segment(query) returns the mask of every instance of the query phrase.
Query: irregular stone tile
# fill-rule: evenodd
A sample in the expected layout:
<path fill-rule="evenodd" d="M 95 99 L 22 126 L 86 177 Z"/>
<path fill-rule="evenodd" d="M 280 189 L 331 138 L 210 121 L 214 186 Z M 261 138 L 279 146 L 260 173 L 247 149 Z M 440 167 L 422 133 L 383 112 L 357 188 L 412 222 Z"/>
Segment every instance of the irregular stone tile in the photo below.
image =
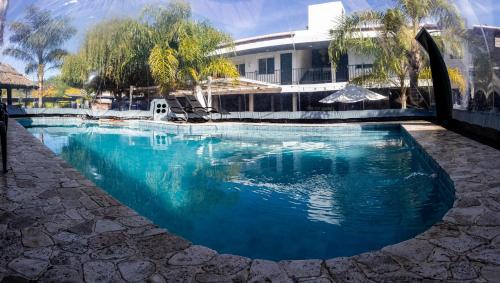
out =
<path fill-rule="evenodd" d="M 116 231 L 124 230 L 125 228 L 119 223 L 111 220 L 105 219 L 99 220 L 97 220 L 95 226 L 95 231 L 96 233 L 100 233 Z"/>
<path fill-rule="evenodd" d="M 485 208 L 481 206 L 472 206 L 474 207 L 458 208 L 454 208 L 449 211 L 442 220 L 447 221 L 460 225 L 471 225 L 475 223 L 476 219 L 485 212 Z"/>
<path fill-rule="evenodd" d="M 196 282 L 195 278 L 197 274 L 204 272 L 199 266 L 169 266 L 165 268 L 163 266 L 159 271 L 163 277 L 167 279 L 166 282 L 171 283 Z"/>
<path fill-rule="evenodd" d="M 78 254 L 82 254 L 86 252 L 88 249 L 87 245 L 87 241 L 84 239 L 79 239 L 81 240 L 76 240 L 71 242 L 60 245 L 60 248 L 65 251 Z"/>
<path fill-rule="evenodd" d="M 115 276 L 116 271 L 115 266 L 112 262 L 108 261 L 90 261 L 92 262 L 87 262 L 83 264 L 83 269 L 85 282 L 110 282 Z"/>
<path fill-rule="evenodd" d="M 369 281 L 361 270 L 356 264 L 354 260 L 349 258 L 341 257 L 339 258 L 332 259 L 324 261 L 329 273 L 335 281 L 340 282 L 369 282 Z"/>
<path fill-rule="evenodd" d="M 31 259 L 23 257 L 18 257 L 8 264 L 8 267 L 25 277 L 29 279 L 35 279 L 45 271 L 48 266 L 48 262 L 46 261 L 35 259 Z"/>
<path fill-rule="evenodd" d="M 121 259 L 129 257 L 135 254 L 136 252 L 135 250 L 127 246 L 125 243 L 120 243 L 122 244 L 118 244 L 103 248 L 103 249 L 93 251 L 90 255 L 91 258 L 96 259 L 108 260 L 111 259 Z"/>
<path fill-rule="evenodd" d="M 430 262 L 449 262 L 456 261 L 458 257 L 458 255 L 454 252 L 450 250 L 438 247 L 433 250 L 433 251 L 429 256 L 427 260 Z"/>
<path fill-rule="evenodd" d="M 106 207 L 119 205 L 119 202 L 108 196 L 101 193 L 100 195 L 94 195 L 90 197 L 90 198 L 100 206 L 102 207 Z"/>
<path fill-rule="evenodd" d="M 488 265 L 486 266 L 484 266 L 481 270 L 481 277 L 489 281 L 490 282 L 497 282 L 500 277 L 500 266 Z"/>
<path fill-rule="evenodd" d="M 430 255 L 433 250 L 434 246 L 430 245 L 427 241 L 424 241 L 415 239 L 411 239 L 406 241 L 393 245 L 385 247 L 381 250 L 383 251 L 399 257 L 405 258 L 406 260 L 419 262 L 423 261 Z"/>
<path fill-rule="evenodd" d="M 76 234 L 64 231 L 62 231 L 53 236 L 53 238 L 56 242 L 65 243 L 71 242 L 81 238 L 82 237 Z"/>
<path fill-rule="evenodd" d="M 145 218 L 141 216 L 131 216 L 127 217 L 124 217 L 119 219 L 118 221 L 124 225 L 130 227 L 139 227 L 147 225 L 151 223 L 150 221 Z"/>
<path fill-rule="evenodd" d="M 172 253 L 180 251 L 185 249 L 189 247 L 190 243 L 182 238 L 171 235 L 165 234 L 160 234 L 153 236 L 139 239 L 137 243 L 137 247 L 144 256 L 149 257 L 153 259 L 160 259 L 170 257 Z"/>
<path fill-rule="evenodd" d="M 45 260 L 49 260 L 52 254 L 52 248 L 47 247 L 43 247 L 41 248 L 37 248 L 25 251 L 24 254 L 25 257 L 36 259 Z"/>
<path fill-rule="evenodd" d="M 71 266 L 76 269 L 80 267 L 83 260 L 82 258 L 86 258 L 86 256 L 84 256 L 61 250 L 54 250 L 52 254 L 50 260 L 50 264 L 56 266 L 60 266 L 62 265 L 67 266 Z"/>
<path fill-rule="evenodd" d="M 47 270 L 38 281 L 41 282 L 64 282 L 68 283 L 77 282 L 82 282 L 83 280 L 82 276 L 81 276 L 77 270 L 67 267 L 63 266 L 61 267 L 57 267 Z"/>
<path fill-rule="evenodd" d="M 148 278 L 147 282 L 150 283 L 167 283 L 167 282 L 164 277 L 159 274 L 156 273 L 154 274 L 149 278 Z"/>
<path fill-rule="evenodd" d="M 276 262 L 267 260 L 260 260 L 259 259 L 252 261 L 250 268 L 248 282 L 255 282 L 253 283 L 262 282 L 294 282 L 287 275 L 286 273 Z"/>
<path fill-rule="evenodd" d="M 3 244 L 0 248 L 0 266 L 2 267 L 6 267 L 9 262 L 10 264 L 10 262 L 18 257 L 23 254 L 24 250 L 24 248 L 20 242 L 17 242 L 4 247 Z"/>
<path fill-rule="evenodd" d="M 465 232 L 471 235 L 476 236 L 490 240 L 500 235 L 500 228 L 496 226 L 471 226 L 473 227 L 468 227 Z"/>
<path fill-rule="evenodd" d="M 95 222 L 92 219 L 91 221 L 87 221 L 68 228 L 68 231 L 74 233 L 74 234 L 85 235 L 91 234 L 93 231 Z"/>
<path fill-rule="evenodd" d="M 250 259 L 244 257 L 233 255 L 225 254 L 217 255 L 211 260 L 201 268 L 208 273 L 211 273 L 219 275 L 231 275 L 235 274 L 244 269 L 249 267 Z"/>
<path fill-rule="evenodd" d="M 464 234 L 460 234 L 460 236 L 456 237 L 447 237 L 431 239 L 429 241 L 434 244 L 447 249 L 460 253 L 467 251 L 484 244 L 488 242 L 481 238 Z"/>
<path fill-rule="evenodd" d="M 226 283 L 235 282 L 247 282 L 248 274 L 248 270 L 245 269 L 235 274 L 218 274 L 214 273 L 206 272 L 199 273 L 195 275 L 195 282 L 206 283 Z"/>
<path fill-rule="evenodd" d="M 454 279 L 463 280 L 469 280 L 476 279 L 478 276 L 478 272 L 479 268 L 475 267 L 474 265 L 467 261 L 462 260 L 456 263 L 452 263 L 450 268 L 452 275 Z"/>
<path fill-rule="evenodd" d="M 331 283 L 333 282 L 329 279 L 325 277 L 321 277 L 319 278 L 313 278 L 299 279 L 298 282 L 303 283 Z"/>
<path fill-rule="evenodd" d="M 43 228 L 41 228 L 30 227 L 22 230 L 22 242 L 24 246 L 33 248 L 40 247 L 50 246 L 54 244 L 54 243 L 50 236 L 46 234 Z"/>
<path fill-rule="evenodd" d="M 394 272 L 401 268 L 398 262 L 389 256 L 381 253 L 365 253 L 355 257 L 354 258 L 355 261 L 364 265 L 364 270 L 368 269 L 376 273 L 383 274 L 383 273 Z"/>
<path fill-rule="evenodd" d="M 110 232 L 106 233 L 102 233 L 88 239 L 88 244 L 90 248 L 95 249 L 99 249 L 111 246 L 112 245 L 124 242 L 126 241 L 126 236 L 123 234 L 119 232 Z"/>
<path fill-rule="evenodd" d="M 194 245 L 176 254 L 168 260 L 168 264 L 173 265 L 187 265 L 185 266 L 194 265 L 199 265 L 212 259 L 216 253 L 215 251 L 205 247 L 196 245 Z"/>
<path fill-rule="evenodd" d="M 477 225 L 486 226 L 500 226 L 500 211 L 487 211 L 477 217 L 476 223 Z"/>
<path fill-rule="evenodd" d="M 79 200 L 79 202 L 83 205 L 85 209 L 92 210 L 96 209 L 100 207 L 98 204 L 88 197 L 81 197 Z"/>
<path fill-rule="evenodd" d="M 280 264 L 282 267 L 290 277 L 295 278 L 313 277 L 317 277 L 321 275 L 321 268 L 322 260 L 292 260 L 290 261 L 281 261 Z"/>
<path fill-rule="evenodd" d="M 32 282 L 32 281 L 23 277 L 14 275 L 9 275 L 5 276 L 2 280 L 2 273 L 0 273 L 0 282 L 5 283 L 28 283 Z"/>
<path fill-rule="evenodd" d="M 421 264 L 416 264 L 409 267 L 409 271 L 416 274 L 420 275 L 422 277 L 435 280 L 444 280 L 448 278 L 449 278 L 448 271 L 445 264 L 437 263 L 419 263 Z"/>
<path fill-rule="evenodd" d="M 130 261 L 124 261 L 119 263 L 118 268 L 123 278 L 127 281 L 132 282 L 144 280 L 151 276 L 155 271 L 155 266 L 153 262 L 142 260 L 132 260 Z"/>
<path fill-rule="evenodd" d="M 473 260 L 482 262 L 486 264 L 493 264 L 500 265 L 500 248 L 494 248 L 492 249 L 479 249 L 471 252 L 467 254 L 467 257 Z"/>

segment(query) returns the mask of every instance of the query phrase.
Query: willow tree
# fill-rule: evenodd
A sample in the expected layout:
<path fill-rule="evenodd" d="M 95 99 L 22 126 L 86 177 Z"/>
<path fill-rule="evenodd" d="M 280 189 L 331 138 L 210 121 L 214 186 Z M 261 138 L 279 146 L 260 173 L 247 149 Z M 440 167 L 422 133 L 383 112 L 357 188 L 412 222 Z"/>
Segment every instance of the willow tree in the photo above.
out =
<path fill-rule="evenodd" d="M 26 62 L 25 73 L 29 74 L 36 72 L 38 79 L 38 103 L 41 108 L 42 102 L 45 70 L 57 68 L 61 65 L 62 59 L 68 52 L 60 47 L 75 34 L 76 30 L 68 24 L 69 19 L 61 17 L 53 18 L 49 10 L 43 10 L 33 6 L 29 6 L 22 21 L 13 22 L 10 27 L 12 34 L 9 39 L 12 46 L 4 50 L 4 54 Z"/>
<path fill-rule="evenodd" d="M 455 6 L 449 0 L 395 0 L 395 7 L 384 11 L 368 10 L 341 17 L 338 21 L 337 27 L 330 32 L 332 39 L 330 43 L 329 52 L 332 63 L 335 68 L 341 56 L 349 50 L 359 54 L 363 54 L 374 58 L 374 64 L 371 72 L 363 80 L 382 81 L 387 81 L 396 76 L 400 88 L 402 108 L 406 108 L 407 90 L 405 80 L 409 78 L 411 90 L 416 90 L 418 86 L 418 76 L 424 65 L 421 47 L 415 39 L 420 28 L 432 21 L 440 31 L 440 39 L 445 43 L 452 53 L 460 53 L 460 36 L 465 30 L 464 23 Z M 365 27 L 372 27 L 371 31 L 367 33 Z"/>
<path fill-rule="evenodd" d="M 148 59 L 152 46 L 151 31 L 147 26 L 133 19 L 115 19 L 98 23 L 88 31 L 81 47 L 77 53 L 66 57 L 64 63 L 62 70 L 62 76 L 65 81 L 71 84 L 82 86 L 87 80 L 91 74 L 95 74 L 92 88 L 97 91 L 106 90 L 110 91 L 116 95 L 120 94 L 123 90 L 133 85 L 145 85 L 149 84 L 150 75 L 149 74 Z"/>
<path fill-rule="evenodd" d="M 152 75 L 155 80 L 160 86 L 163 92 L 168 92 L 180 89 L 190 89 L 194 91 L 199 87 L 201 82 L 209 77 L 219 78 L 223 77 L 236 78 L 238 73 L 233 63 L 227 58 L 215 54 L 220 46 L 231 44 L 232 40 L 230 36 L 216 29 L 206 22 L 197 22 L 192 19 L 189 7 L 185 2 L 175 2 L 166 9 L 156 11 L 151 18 L 162 19 L 154 21 L 152 28 L 158 35 L 154 37 L 156 41 L 149 57 L 149 63 Z M 168 33 L 163 31 L 170 26 Z"/>

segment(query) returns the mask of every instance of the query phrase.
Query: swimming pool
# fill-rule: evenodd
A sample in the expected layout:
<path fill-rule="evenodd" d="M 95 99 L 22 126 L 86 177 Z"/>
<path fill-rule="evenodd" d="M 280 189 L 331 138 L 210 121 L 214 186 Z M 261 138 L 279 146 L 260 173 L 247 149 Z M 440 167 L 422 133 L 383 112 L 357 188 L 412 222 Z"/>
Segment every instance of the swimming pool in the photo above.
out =
<path fill-rule="evenodd" d="M 152 220 L 156 224 L 197 244 L 204 245 L 220 252 L 274 260 L 287 259 L 328 258 L 358 254 L 408 239 L 425 230 L 441 218 L 452 205 L 454 197 L 453 189 L 440 170 L 398 125 L 358 125 L 323 127 L 248 125 L 157 125 L 145 122 L 132 122 L 119 125 L 75 122 L 59 119 L 19 120 L 33 134 L 52 150 L 117 199 Z"/>

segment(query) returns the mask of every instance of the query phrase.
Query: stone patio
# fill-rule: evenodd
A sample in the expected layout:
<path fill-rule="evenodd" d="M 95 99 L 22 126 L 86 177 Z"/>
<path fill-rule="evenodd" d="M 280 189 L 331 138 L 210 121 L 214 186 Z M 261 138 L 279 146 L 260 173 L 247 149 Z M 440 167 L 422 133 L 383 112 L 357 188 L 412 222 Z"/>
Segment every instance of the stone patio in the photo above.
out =
<path fill-rule="evenodd" d="M 64 161 L 56 156 L 15 121 L 11 120 L 9 131 L 9 173 L 0 175 L 0 282 L 20 282 L 31 280 L 58 282 L 252 282 L 367 282 L 452 281 L 500 282 L 500 151 L 478 143 L 428 123 L 405 123 L 404 127 L 417 141 L 448 173 L 455 185 L 456 199 L 454 206 L 439 224 L 413 239 L 372 252 L 347 258 L 299 260 L 275 262 L 217 253 L 209 248 L 197 245 L 157 227 L 130 209 L 122 205 L 84 177 Z"/>

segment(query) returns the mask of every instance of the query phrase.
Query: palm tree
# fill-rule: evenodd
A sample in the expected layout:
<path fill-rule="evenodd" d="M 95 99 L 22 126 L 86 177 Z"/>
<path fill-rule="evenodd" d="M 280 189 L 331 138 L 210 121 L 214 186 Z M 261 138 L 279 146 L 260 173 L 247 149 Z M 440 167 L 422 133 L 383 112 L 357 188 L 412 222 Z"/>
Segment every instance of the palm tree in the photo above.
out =
<path fill-rule="evenodd" d="M 191 14 L 189 6 L 182 2 L 173 4 L 166 10 L 157 12 L 156 18 L 167 19 L 171 28 L 168 33 L 161 33 L 164 37 L 158 36 L 154 47 L 151 52 L 149 59 L 150 69 L 153 77 L 161 87 L 163 92 L 168 92 L 183 88 L 192 89 L 194 92 L 198 89 L 200 82 L 210 77 L 227 77 L 236 78 L 238 73 L 233 63 L 227 58 L 216 55 L 217 49 L 222 45 L 231 45 L 231 37 L 224 33 L 216 29 L 206 22 L 198 22 L 194 21 L 190 18 Z M 153 29 L 157 31 L 161 31 L 164 25 L 160 21 L 160 25 L 154 26 Z"/>
<path fill-rule="evenodd" d="M 48 10 L 42 10 L 34 6 L 29 6 L 26 11 L 23 21 L 13 22 L 10 27 L 13 33 L 9 38 L 10 42 L 13 46 L 4 50 L 4 54 L 26 62 L 25 72 L 28 74 L 36 72 L 38 79 L 38 85 L 39 107 L 42 107 L 42 102 L 44 79 L 44 74 L 46 70 L 59 67 L 63 56 L 68 53 L 59 47 L 77 32 L 73 27 L 67 24 L 68 19 L 64 18 L 53 18 Z"/>
<path fill-rule="evenodd" d="M 5 23 L 6 19 L 6 15 L 9 2 L 8 0 L 0 0 L 0 46 L 3 45 L 3 36 Z"/>
<path fill-rule="evenodd" d="M 349 50 L 359 54 L 364 54 L 374 58 L 374 64 L 371 72 L 359 79 L 371 81 L 390 81 L 393 76 L 400 87 L 402 108 L 406 108 L 407 90 L 405 80 L 409 77 L 411 89 L 416 91 L 418 84 L 418 76 L 421 69 L 425 67 L 420 47 L 414 38 L 422 26 L 430 21 L 434 21 L 440 32 L 441 43 L 445 43 L 450 52 L 457 54 L 461 52 L 460 35 L 465 30 L 464 23 L 455 6 L 446 0 L 395 0 L 396 4 L 394 8 L 383 11 L 365 11 L 346 16 L 339 19 L 338 26 L 330 32 L 332 39 L 330 43 L 329 52 L 334 69 L 340 59 L 340 56 Z M 366 28 L 372 29 L 372 35 L 364 37 Z"/>

